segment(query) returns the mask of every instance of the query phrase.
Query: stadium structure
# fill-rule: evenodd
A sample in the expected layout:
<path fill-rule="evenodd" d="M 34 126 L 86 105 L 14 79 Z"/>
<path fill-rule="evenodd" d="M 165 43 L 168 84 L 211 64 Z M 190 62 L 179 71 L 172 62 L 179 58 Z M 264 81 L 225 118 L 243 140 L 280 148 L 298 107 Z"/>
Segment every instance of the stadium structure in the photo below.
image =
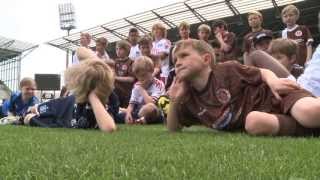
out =
<path fill-rule="evenodd" d="M 20 78 L 21 68 L 21 62 L 23 58 L 39 46 L 37 45 L 21 41 L 0 36 L 0 99 L 4 99 L 8 98 L 9 92 L 10 91 L 14 91 L 18 90 Z"/>
<path fill-rule="evenodd" d="M 66 51 L 74 51 L 80 44 L 80 33 L 89 33 L 95 41 L 98 37 L 106 37 L 109 42 L 108 52 L 111 57 L 115 56 L 114 51 L 115 42 L 119 40 L 127 39 L 129 29 L 134 27 L 138 29 L 141 34 L 150 34 L 153 23 L 161 22 L 168 28 L 168 38 L 173 42 L 178 41 L 178 26 L 180 22 L 185 21 L 191 24 L 191 37 L 196 38 L 196 30 L 199 25 L 203 23 L 210 25 L 217 19 L 222 19 L 228 23 L 229 30 L 235 33 L 238 39 L 237 43 L 242 44 L 242 38 L 249 30 L 247 19 L 247 13 L 253 10 L 258 10 L 264 15 L 264 27 L 273 31 L 276 37 L 278 32 L 285 27 L 282 23 L 280 14 L 281 10 L 285 5 L 294 4 L 300 9 L 301 13 L 298 23 L 308 26 L 315 40 L 317 45 L 320 39 L 317 27 L 317 17 L 320 6 L 320 0 L 187 0 L 144 12 L 103 24 L 65 36 L 46 42 L 50 45 Z M 90 45 L 93 49 L 95 45 L 93 40 Z"/>

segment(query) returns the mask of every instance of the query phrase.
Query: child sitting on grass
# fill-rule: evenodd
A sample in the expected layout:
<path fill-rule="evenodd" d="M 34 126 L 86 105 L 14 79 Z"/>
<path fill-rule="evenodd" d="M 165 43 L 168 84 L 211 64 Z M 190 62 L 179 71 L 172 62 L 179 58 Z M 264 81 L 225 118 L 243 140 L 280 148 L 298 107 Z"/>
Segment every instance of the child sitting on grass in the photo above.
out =
<path fill-rule="evenodd" d="M 133 64 L 133 71 L 138 81 L 134 86 L 129 103 L 126 114 L 125 121 L 128 124 L 139 123 L 144 124 L 159 123 L 163 122 L 163 117 L 160 111 L 155 104 L 158 98 L 165 93 L 165 88 L 163 82 L 153 77 L 154 67 L 152 60 L 148 57 L 144 56 L 140 56 Z"/>
<path fill-rule="evenodd" d="M 35 95 L 36 86 L 36 82 L 32 79 L 27 77 L 21 80 L 19 86 L 21 92 L 13 93 L 12 94 L 9 100 L 8 100 L 3 103 L 2 110 L 2 115 L 5 116 L 23 116 L 27 112 L 29 108 L 40 102 L 39 101 L 38 99 Z"/>
<path fill-rule="evenodd" d="M 127 107 L 129 102 L 130 97 L 130 93 L 133 87 L 134 82 L 135 80 L 134 76 L 132 72 L 132 68 L 133 60 L 132 60 L 128 57 L 129 55 L 131 46 L 130 46 L 129 42 L 123 40 L 116 43 L 116 51 L 117 57 L 115 61 L 115 92 L 118 96 L 120 100 L 120 107 Z"/>
<path fill-rule="evenodd" d="M 32 126 L 49 127 L 80 128 L 98 128 L 105 132 L 111 132 L 116 130 L 116 125 L 112 116 L 108 112 L 105 106 L 112 92 L 114 83 L 114 76 L 111 68 L 99 59 L 88 59 L 66 70 L 65 75 L 65 81 L 68 89 L 72 95 L 64 98 L 55 99 L 44 103 L 40 104 L 32 110 L 32 113 L 28 114 L 24 119 L 24 124 Z"/>
<path fill-rule="evenodd" d="M 197 40 L 187 40 L 185 41 L 179 41 L 176 45 L 174 53 L 176 61 L 175 66 L 177 75 L 177 79 L 170 91 L 170 105 L 167 120 L 167 126 L 170 131 L 175 131 L 179 130 L 184 126 L 189 126 L 200 123 L 214 129 L 225 131 L 231 131 L 244 130 L 248 133 L 254 135 L 311 135 L 319 134 L 320 130 L 320 99 L 313 97 L 313 95 L 297 86 L 293 81 L 286 79 L 279 79 L 269 70 L 240 65 L 240 64 L 234 61 L 217 64 L 213 69 L 210 65 L 214 59 L 213 50 L 208 44 Z"/>

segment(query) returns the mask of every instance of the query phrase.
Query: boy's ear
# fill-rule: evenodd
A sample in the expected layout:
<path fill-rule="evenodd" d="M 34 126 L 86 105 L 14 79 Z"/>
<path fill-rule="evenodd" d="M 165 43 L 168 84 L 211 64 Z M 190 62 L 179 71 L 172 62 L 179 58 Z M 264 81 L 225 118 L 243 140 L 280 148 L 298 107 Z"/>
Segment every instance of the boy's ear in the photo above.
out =
<path fill-rule="evenodd" d="M 211 64 L 212 59 L 212 55 L 210 53 L 206 53 L 202 55 L 203 59 L 203 61 L 207 64 Z"/>

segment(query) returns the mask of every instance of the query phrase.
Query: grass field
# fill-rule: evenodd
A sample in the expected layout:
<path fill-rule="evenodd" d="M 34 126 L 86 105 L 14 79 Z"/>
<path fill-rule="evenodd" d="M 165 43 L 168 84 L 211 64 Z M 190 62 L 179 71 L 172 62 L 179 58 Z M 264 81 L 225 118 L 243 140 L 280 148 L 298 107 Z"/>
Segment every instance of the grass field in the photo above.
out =
<path fill-rule="evenodd" d="M 1 152 L 0 159 L 0 179 L 136 179 L 225 179 L 320 179 L 320 140 L 316 138 L 286 138 L 252 137 L 239 133 L 234 134 L 228 133 L 219 133 L 205 128 L 195 127 L 186 130 L 182 133 L 168 133 L 163 126 L 124 126 L 119 126 L 119 131 L 112 134 L 104 134 L 96 130 L 51 129 L 10 126 L 0 126 L 0 148 Z"/>

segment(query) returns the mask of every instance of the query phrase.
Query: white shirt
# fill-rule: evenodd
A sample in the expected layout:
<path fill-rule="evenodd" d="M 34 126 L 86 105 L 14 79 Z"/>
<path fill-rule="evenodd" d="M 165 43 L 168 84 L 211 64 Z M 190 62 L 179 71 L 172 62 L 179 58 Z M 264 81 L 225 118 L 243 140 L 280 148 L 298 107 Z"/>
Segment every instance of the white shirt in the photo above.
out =
<path fill-rule="evenodd" d="M 98 56 L 98 52 L 96 50 L 96 53 L 97 57 L 98 57 L 103 60 L 108 61 L 110 60 L 110 58 L 107 52 L 105 51 L 104 55 L 102 57 Z"/>
<path fill-rule="evenodd" d="M 150 95 L 153 99 L 155 102 L 160 96 L 165 94 L 165 87 L 162 81 L 158 80 L 159 79 L 154 78 L 152 83 L 146 91 L 147 91 L 148 95 Z M 141 95 L 139 90 L 136 84 L 135 84 L 133 88 L 131 93 L 131 97 L 129 103 L 132 104 L 143 105 L 145 104 L 143 96 Z"/>
<path fill-rule="evenodd" d="M 320 97 L 320 45 L 318 45 L 311 59 L 308 63 L 308 64 L 303 73 L 298 77 L 297 81 L 300 86 L 314 94 L 316 96 Z"/>
<path fill-rule="evenodd" d="M 158 41 L 154 41 L 153 44 L 153 48 L 151 52 L 151 54 L 158 56 L 160 53 L 164 53 L 169 54 L 171 46 L 171 42 L 168 40 L 164 38 Z M 163 77 L 167 78 L 169 75 L 169 70 L 170 72 L 169 65 L 169 56 L 167 56 L 166 59 L 162 60 L 161 61 L 161 72 L 160 76 Z"/>
<path fill-rule="evenodd" d="M 130 59 L 135 60 L 139 57 L 141 56 L 141 52 L 140 51 L 139 46 L 137 43 L 135 46 L 131 46 L 129 57 Z"/>

